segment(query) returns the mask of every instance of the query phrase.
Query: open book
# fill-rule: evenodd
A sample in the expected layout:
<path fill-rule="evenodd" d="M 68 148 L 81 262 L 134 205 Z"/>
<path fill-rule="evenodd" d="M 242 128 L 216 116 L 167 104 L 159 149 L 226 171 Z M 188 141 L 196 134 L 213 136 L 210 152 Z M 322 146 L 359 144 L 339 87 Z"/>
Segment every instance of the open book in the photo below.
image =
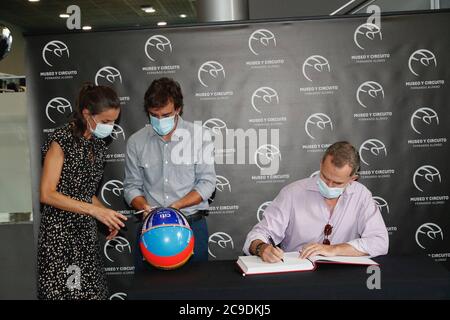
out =
<path fill-rule="evenodd" d="M 299 252 L 286 252 L 284 255 L 284 262 L 272 263 L 263 262 L 261 258 L 257 256 L 239 256 L 237 263 L 244 275 L 287 272 L 314 271 L 319 263 L 343 264 L 362 265 L 377 265 L 379 264 L 367 257 L 334 256 L 334 257 L 317 256 L 304 259 L 299 258 Z"/>

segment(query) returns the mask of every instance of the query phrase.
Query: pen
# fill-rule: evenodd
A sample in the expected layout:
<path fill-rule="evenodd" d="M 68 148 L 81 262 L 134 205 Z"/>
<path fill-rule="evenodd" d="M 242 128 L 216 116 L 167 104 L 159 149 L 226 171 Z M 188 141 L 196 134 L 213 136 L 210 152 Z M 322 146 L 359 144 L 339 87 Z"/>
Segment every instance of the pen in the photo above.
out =
<path fill-rule="evenodd" d="M 269 241 L 271 245 L 275 248 L 277 248 L 277 246 L 276 246 L 274 241 L 270 235 L 269 237 Z M 282 262 L 284 262 L 284 259 L 281 259 Z"/>
<path fill-rule="evenodd" d="M 136 215 L 146 212 L 145 211 L 147 210 L 144 209 L 142 210 L 137 211 L 133 214 Z M 156 208 L 156 206 L 152 207 L 151 206 L 150 211 Z"/>

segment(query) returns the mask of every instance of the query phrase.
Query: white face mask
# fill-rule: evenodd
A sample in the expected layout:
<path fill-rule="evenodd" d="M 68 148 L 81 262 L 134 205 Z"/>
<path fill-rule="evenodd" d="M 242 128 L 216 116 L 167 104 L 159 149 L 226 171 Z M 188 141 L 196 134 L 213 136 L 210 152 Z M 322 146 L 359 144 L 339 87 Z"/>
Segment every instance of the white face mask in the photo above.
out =
<path fill-rule="evenodd" d="M 340 188 L 336 187 L 328 187 L 328 185 L 319 177 L 317 181 L 317 182 L 319 188 L 319 192 L 320 192 L 322 196 L 328 199 L 333 199 L 337 198 L 342 195 L 345 189 L 345 187 Z"/>
<path fill-rule="evenodd" d="M 96 124 L 96 126 L 95 130 L 93 130 L 89 123 L 90 122 L 88 122 L 91 132 L 98 138 L 102 139 L 107 137 L 112 133 L 114 126 L 114 124 L 109 124 L 97 123 L 93 117 L 92 115 L 91 117 Z"/>
<path fill-rule="evenodd" d="M 159 119 L 151 115 L 150 116 L 150 122 L 153 128 L 158 135 L 163 136 L 167 135 L 169 133 L 174 129 L 176 122 L 176 116 L 178 116 L 178 113 L 173 116 L 160 119 Z"/>

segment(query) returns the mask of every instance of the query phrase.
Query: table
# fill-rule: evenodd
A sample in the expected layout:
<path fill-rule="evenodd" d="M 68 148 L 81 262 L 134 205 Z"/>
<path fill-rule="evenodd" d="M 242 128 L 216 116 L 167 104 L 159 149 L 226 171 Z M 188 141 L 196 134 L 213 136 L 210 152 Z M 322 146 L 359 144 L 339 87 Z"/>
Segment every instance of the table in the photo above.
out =
<path fill-rule="evenodd" d="M 128 282 L 128 299 L 165 299 L 202 300 L 221 299 L 246 300 L 309 299 L 450 299 L 450 271 L 427 256 L 384 256 L 373 259 L 380 264 L 381 274 L 381 289 L 368 289 L 367 280 L 373 273 L 367 273 L 367 267 L 363 266 L 328 264 L 320 264 L 315 271 L 243 276 L 235 261 L 213 261 L 198 263 L 190 263 L 177 270 L 165 271 L 152 268 L 131 276 Z"/>

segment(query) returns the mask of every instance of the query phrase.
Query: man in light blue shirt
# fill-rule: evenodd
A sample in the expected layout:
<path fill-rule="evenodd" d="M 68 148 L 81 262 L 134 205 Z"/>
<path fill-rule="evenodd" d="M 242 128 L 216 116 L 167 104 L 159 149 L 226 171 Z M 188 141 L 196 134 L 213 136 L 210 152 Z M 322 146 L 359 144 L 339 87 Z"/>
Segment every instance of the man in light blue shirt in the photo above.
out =
<path fill-rule="evenodd" d="M 181 210 L 186 216 L 194 233 L 195 243 L 193 260 L 204 261 L 208 260 L 208 234 L 205 216 L 209 207 L 208 200 L 214 191 L 216 183 L 216 177 L 214 165 L 214 150 L 210 132 L 198 124 L 187 122 L 181 118 L 183 107 L 183 97 L 180 86 L 176 81 L 168 78 L 161 78 L 153 81 L 145 94 L 144 108 L 149 118 L 151 125 L 145 127 L 132 135 L 127 142 L 124 188 L 124 196 L 128 204 L 137 210 L 145 210 L 144 217 L 150 212 L 152 207 L 171 207 Z"/>

